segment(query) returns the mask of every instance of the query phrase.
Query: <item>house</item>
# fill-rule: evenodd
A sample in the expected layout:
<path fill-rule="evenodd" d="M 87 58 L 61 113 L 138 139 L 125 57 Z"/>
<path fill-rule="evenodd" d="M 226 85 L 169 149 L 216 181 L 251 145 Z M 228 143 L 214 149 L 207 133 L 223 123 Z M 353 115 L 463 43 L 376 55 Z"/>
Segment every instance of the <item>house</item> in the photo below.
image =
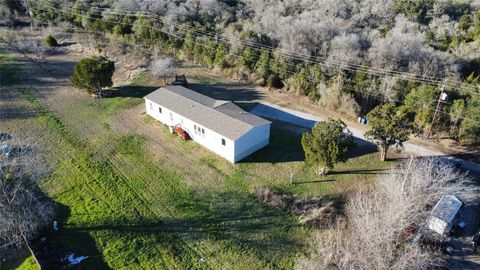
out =
<path fill-rule="evenodd" d="M 432 211 L 430 216 L 427 221 L 427 227 L 432 230 L 440 234 L 447 234 L 451 230 L 453 225 L 454 225 L 455 219 L 459 211 L 463 204 L 455 195 L 444 195 L 441 199 L 436 205 Z"/>
<path fill-rule="evenodd" d="M 222 157 L 233 163 L 237 162 L 258 150 L 266 146 L 269 142 L 271 122 L 244 111 L 241 108 L 229 101 L 220 100 L 216 100 L 181 86 L 168 86 L 159 89 L 144 97 L 147 114 L 168 126 L 173 130 L 177 131 L 180 129 L 187 133 L 188 137 Z"/>

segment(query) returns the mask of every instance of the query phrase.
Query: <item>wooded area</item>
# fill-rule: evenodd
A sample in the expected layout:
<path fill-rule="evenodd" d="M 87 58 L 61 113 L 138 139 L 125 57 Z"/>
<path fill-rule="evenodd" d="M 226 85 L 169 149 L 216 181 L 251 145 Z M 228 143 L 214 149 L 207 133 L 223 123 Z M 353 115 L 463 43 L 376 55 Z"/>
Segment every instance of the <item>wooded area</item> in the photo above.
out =
<path fill-rule="evenodd" d="M 429 132 L 436 109 L 438 114 L 433 127 L 434 133 L 446 135 L 464 144 L 478 144 L 480 136 L 480 98 L 479 94 L 480 56 L 478 49 L 480 41 L 480 4 L 476 1 L 390 0 L 374 1 L 334 0 L 242 1 L 199 1 L 135 1 L 131 0 L 107 1 L 49 1 L 19 1 L 25 6 L 6 3 L 8 14 L 30 12 L 38 25 L 58 25 L 71 30 L 77 27 L 99 34 L 104 34 L 129 42 L 141 44 L 159 52 L 221 70 L 226 74 L 272 88 L 284 88 L 306 96 L 323 106 L 354 118 L 365 115 L 376 106 L 386 102 L 392 102 L 406 110 L 414 128 L 415 134 L 424 136 Z M 437 107 L 438 96 L 444 92 L 449 97 Z"/>

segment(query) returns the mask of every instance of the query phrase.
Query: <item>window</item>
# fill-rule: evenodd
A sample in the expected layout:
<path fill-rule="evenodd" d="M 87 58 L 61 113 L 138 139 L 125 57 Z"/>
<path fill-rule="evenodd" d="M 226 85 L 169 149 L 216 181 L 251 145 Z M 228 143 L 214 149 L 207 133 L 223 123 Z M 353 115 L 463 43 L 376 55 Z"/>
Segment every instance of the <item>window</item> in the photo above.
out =
<path fill-rule="evenodd" d="M 173 121 L 174 119 L 173 118 L 173 114 L 174 113 L 170 112 L 170 120 Z"/>
<path fill-rule="evenodd" d="M 158 109 L 160 114 L 161 112 L 162 114 L 162 108 L 160 107 Z"/>
<path fill-rule="evenodd" d="M 197 126 L 198 125 L 194 124 L 194 133 L 197 134 Z"/>
<path fill-rule="evenodd" d="M 224 147 L 226 144 L 226 142 L 224 138 L 223 139 L 222 137 L 221 142 Z"/>
<path fill-rule="evenodd" d="M 152 110 L 155 110 L 153 108 L 153 104 L 154 103 L 150 102 L 150 110 L 154 111 Z"/>
<path fill-rule="evenodd" d="M 205 135 L 205 131 L 202 127 L 201 132 L 203 136 Z"/>

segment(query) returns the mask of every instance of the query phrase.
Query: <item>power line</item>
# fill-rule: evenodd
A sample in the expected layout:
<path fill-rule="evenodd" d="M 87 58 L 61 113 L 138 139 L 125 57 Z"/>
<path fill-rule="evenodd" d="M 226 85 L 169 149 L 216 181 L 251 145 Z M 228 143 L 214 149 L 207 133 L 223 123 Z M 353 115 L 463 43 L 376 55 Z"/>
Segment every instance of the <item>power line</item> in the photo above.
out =
<path fill-rule="evenodd" d="M 354 64 L 319 56 L 302 55 L 294 52 L 283 49 L 248 41 L 239 40 L 238 43 L 258 51 L 267 51 L 271 53 L 278 52 L 288 58 L 314 64 L 321 64 L 328 67 L 332 67 L 344 70 L 355 72 L 359 71 L 374 76 L 381 76 L 400 77 L 400 79 L 421 83 L 440 85 L 445 85 L 460 90 L 469 91 L 476 86 L 457 81 L 449 82 L 449 80 L 431 76 L 408 73 L 397 71 L 371 67 L 364 65 Z M 187 32 L 192 32 L 198 35 L 206 36 L 210 39 L 232 41 L 231 37 L 187 26 L 172 22 L 167 22 L 158 15 L 147 12 L 140 12 L 117 10 L 90 6 L 85 4 L 83 11 L 87 11 L 96 10 L 100 12 L 105 12 L 118 15 L 141 17 L 141 16 L 155 19 L 160 21 L 165 25 L 170 25 L 182 29 Z M 42 2 L 47 2 L 51 4 L 60 4 L 59 2 L 45 0 Z M 69 6 L 73 9 L 81 10 L 82 6 Z M 174 35 L 169 32 L 168 35 Z"/>
<path fill-rule="evenodd" d="M 86 15 L 75 14 L 72 12 L 65 9 L 60 9 L 52 6 L 44 5 L 45 6 L 61 12 L 94 20 L 102 21 L 106 22 L 115 23 L 132 26 L 134 24 L 117 21 L 98 18 Z M 145 25 L 146 27 L 157 30 L 168 35 L 170 35 L 180 39 L 185 40 L 185 38 L 171 33 L 156 27 Z M 362 91 L 357 89 L 351 89 L 353 90 L 351 91 L 364 93 L 368 95 L 377 97 L 381 98 L 385 97 L 378 94 L 374 94 L 369 92 Z M 458 117 L 461 119 L 467 120 L 475 122 L 480 123 L 480 121 L 475 120 L 470 118 L 462 117 Z M 192 42 L 201 46 L 205 47 L 205 45 L 197 42 L 196 41 L 192 41 Z M 294 75 L 297 73 L 286 70 L 288 71 L 285 71 L 290 74 Z M 402 103 L 402 101 L 397 98 L 392 100 Z M 448 113 L 443 111 L 439 111 L 439 113 L 441 113 L 449 115 Z M 426 108 L 432 111 L 436 111 L 432 108 Z M 43 2 L 47 2 L 51 3 L 51 2 L 47 0 L 43 0 Z M 342 79 L 343 82 L 345 82 L 345 79 Z M 436 98 L 435 100 L 432 101 L 436 101 Z M 73 6 L 72 9 L 74 9 Z M 228 53 L 227 50 L 226 53 Z M 139 15 L 134 15 L 137 16 Z"/>

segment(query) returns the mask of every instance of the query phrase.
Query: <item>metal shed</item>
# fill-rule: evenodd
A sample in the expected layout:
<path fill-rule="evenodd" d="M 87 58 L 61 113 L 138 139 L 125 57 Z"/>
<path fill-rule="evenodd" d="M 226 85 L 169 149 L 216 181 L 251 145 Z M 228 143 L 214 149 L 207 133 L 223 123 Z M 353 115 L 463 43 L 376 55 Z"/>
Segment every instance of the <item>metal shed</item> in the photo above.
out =
<path fill-rule="evenodd" d="M 436 205 L 432 211 L 430 216 L 427 221 L 428 228 L 440 234 L 447 234 L 451 229 L 454 224 L 455 219 L 459 211 L 463 204 L 457 196 L 453 195 L 444 195 L 441 199 Z"/>

